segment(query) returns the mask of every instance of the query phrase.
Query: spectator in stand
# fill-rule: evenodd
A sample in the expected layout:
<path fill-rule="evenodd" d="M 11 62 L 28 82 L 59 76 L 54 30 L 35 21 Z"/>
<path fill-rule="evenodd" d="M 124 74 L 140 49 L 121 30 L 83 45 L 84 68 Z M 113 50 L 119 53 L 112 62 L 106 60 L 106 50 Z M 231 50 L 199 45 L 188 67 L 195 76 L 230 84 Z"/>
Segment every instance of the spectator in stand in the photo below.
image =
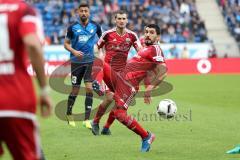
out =
<path fill-rule="evenodd" d="M 91 7 L 92 19 L 101 25 L 103 30 L 107 30 L 113 27 L 114 17 L 113 15 L 114 11 L 121 9 L 127 11 L 129 15 L 129 25 L 135 24 L 133 30 L 140 35 L 139 36 L 143 35 L 142 31 L 144 26 L 149 23 L 154 22 L 155 24 L 159 24 L 161 28 L 167 26 L 166 31 L 170 26 L 170 30 L 176 31 L 170 35 L 169 33 L 164 31 L 164 36 L 162 36 L 161 41 L 165 43 L 169 43 L 174 42 L 174 43 L 191 42 L 202 42 L 207 41 L 207 33 L 205 27 L 200 27 L 194 28 L 193 26 L 196 24 L 204 23 L 199 17 L 197 12 L 196 7 L 194 0 L 160 0 L 156 1 L 152 0 L 126 1 L 111 0 L 97 1 L 93 0 L 89 0 Z M 40 0 L 34 3 L 39 9 L 43 15 L 43 19 L 46 27 L 45 34 L 50 37 L 54 31 L 59 33 L 59 28 L 64 28 L 66 29 L 69 23 L 74 22 L 76 18 L 75 13 L 76 6 L 74 0 L 68 0 L 64 3 L 61 1 L 56 1 L 52 0 L 46 1 Z M 186 36 L 186 33 L 184 31 L 185 28 L 188 28 L 189 35 Z M 234 21 L 232 27 L 232 31 L 234 31 L 236 21 L 235 23 Z M 60 40 L 59 43 L 62 43 L 61 35 L 58 35 Z M 231 3 L 225 3 L 227 6 L 232 5 L 232 1 Z M 234 12 L 237 16 L 240 19 L 238 12 Z M 33 0 L 27 0 L 33 3 Z M 234 20 L 234 17 L 229 16 Z"/>
<path fill-rule="evenodd" d="M 239 33 L 240 27 L 239 29 L 240 19 L 240 1 L 238 0 L 219 0 L 219 5 L 221 5 L 223 15 L 225 18 L 225 20 L 230 32 L 235 38 L 239 43 L 240 41 Z"/>
<path fill-rule="evenodd" d="M 175 44 L 170 50 L 171 58 L 179 58 L 179 52 Z"/>
<path fill-rule="evenodd" d="M 208 57 L 211 58 L 217 58 L 216 48 L 215 47 L 211 41 L 212 46 L 211 44 L 211 47 L 208 52 Z"/>
<path fill-rule="evenodd" d="M 182 51 L 181 53 L 181 57 L 182 59 L 186 59 L 189 58 L 190 54 L 188 49 L 187 46 L 185 46 Z"/>
<path fill-rule="evenodd" d="M 187 4 L 185 0 L 183 0 L 183 1 L 180 6 L 180 13 L 183 14 L 190 14 L 190 7 L 188 3 Z"/>
<path fill-rule="evenodd" d="M 53 32 L 52 37 L 51 35 L 51 40 L 52 44 L 59 44 L 60 43 L 59 39 L 58 34 L 57 32 Z"/>

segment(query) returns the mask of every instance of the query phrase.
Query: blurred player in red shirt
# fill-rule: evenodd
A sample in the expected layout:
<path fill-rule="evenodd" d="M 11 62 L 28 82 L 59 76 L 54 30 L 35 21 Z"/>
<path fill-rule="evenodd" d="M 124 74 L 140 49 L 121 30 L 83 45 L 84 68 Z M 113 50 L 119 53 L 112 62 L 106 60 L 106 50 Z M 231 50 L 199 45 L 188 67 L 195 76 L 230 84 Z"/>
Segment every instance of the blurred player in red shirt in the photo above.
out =
<path fill-rule="evenodd" d="M 41 154 L 40 145 L 37 128 L 36 115 L 35 115 L 37 103 L 31 78 L 27 72 L 28 56 L 29 56 L 41 89 L 40 97 L 41 113 L 42 117 L 48 117 L 51 112 L 51 103 L 48 94 L 48 88 L 44 71 L 44 64 L 42 44 L 43 36 L 41 21 L 37 15 L 35 10 L 24 2 L 20 0 L 0 0 L 0 89 L 0 129 L 1 127 L 0 136 L 0 143 L 5 142 L 13 158 L 19 160 L 37 160 L 41 158 Z M 0 146 L 0 155 L 2 153 L 1 143 Z"/>
<path fill-rule="evenodd" d="M 147 85 L 144 96 L 144 102 L 149 105 L 151 101 L 151 91 L 161 83 L 166 75 L 167 69 L 162 51 L 160 47 L 157 43 L 160 37 L 160 28 L 155 24 L 146 25 L 144 34 L 146 47 L 140 50 L 137 55 L 128 61 L 124 70 L 119 73 L 115 72 L 109 65 L 108 63 L 104 63 L 103 67 L 104 79 L 105 82 L 111 90 L 114 90 L 114 95 L 115 105 L 112 111 L 115 118 L 129 129 L 139 135 L 142 139 L 142 144 L 141 151 L 145 152 L 149 151 L 151 143 L 153 142 L 155 138 L 154 134 L 148 132 L 133 118 L 127 114 L 127 110 L 133 98 L 138 91 L 140 82 L 147 78 L 149 72 L 153 71 L 156 75 L 149 85 Z"/>
<path fill-rule="evenodd" d="M 130 48 L 133 47 L 138 51 L 141 49 L 141 44 L 137 35 L 137 34 L 130 30 L 126 28 L 126 26 L 128 22 L 127 13 L 121 10 L 115 13 L 115 17 L 116 27 L 107 31 L 103 33 L 102 37 L 99 40 L 97 44 L 99 49 L 105 48 L 104 57 L 104 62 L 110 65 L 112 69 L 116 72 L 119 72 L 123 70 L 126 64 L 127 59 Z M 106 94 L 105 98 L 98 108 L 98 111 L 95 116 L 92 124 L 93 128 L 92 130 L 94 135 L 98 135 L 99 133 L 99 122 L 106 110 L 113 100 L 113 92 L 111 92 L 106 86 Z M 110 135 L 111 133 L 109 129 L 110 126 L 113 122 L 115 118 L 114 119 L 112 111 L 109 115 L 107 123 L 105 124 L 101 134 L 106 135 Z M 97 81 L 93 82 L 93 90 L 95 87 L 95 83 L 101 83 L 101 82 L 103 78 L 101 74 L 103 73 L 101 71 L 96 78 Z"/>

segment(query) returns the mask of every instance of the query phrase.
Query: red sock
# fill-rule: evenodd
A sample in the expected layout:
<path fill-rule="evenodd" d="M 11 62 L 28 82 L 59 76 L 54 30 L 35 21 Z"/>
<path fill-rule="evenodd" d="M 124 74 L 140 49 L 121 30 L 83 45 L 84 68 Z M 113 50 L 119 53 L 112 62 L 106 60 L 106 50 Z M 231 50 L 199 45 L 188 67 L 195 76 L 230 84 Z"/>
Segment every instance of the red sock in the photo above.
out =
<path fill-rule="evenodd" d="M 133 118 L 130 116 L 128 116 L 126 110 L 122 109 L 115 109 L 114 112 L 114 114 L 116 118 L 119 121 L 128 128 L 130 129 L 137 134 L 141 136 L 142 139 L 146 138 L 148 136 L 148 132 Z"/>
<path fill-rule="evenodd" d="M 104 126 L 104 128 L 110 128 L 111 125 L 114 121 L 115 120 L 114 113 L 112 110 L 109 114 L 107 121 Z"/>
<path fill-rule="evenodd" d="M 101 118 L 104 114 L 107 108 L 107 107 L 100 104 L 97 112 L 94 118 L 93 123 L 95 123 L 96 124 L 97 122 L 98 124 Z"/>

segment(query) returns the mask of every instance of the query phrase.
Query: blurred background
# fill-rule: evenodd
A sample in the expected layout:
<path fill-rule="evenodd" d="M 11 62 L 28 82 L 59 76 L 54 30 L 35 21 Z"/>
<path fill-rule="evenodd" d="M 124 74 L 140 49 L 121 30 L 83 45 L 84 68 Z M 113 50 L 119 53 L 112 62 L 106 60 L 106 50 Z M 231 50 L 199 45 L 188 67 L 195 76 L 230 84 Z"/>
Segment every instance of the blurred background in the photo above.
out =
<path fill-rule="evenodd" d="M 137 0 L 133 1 L 127 0 L 90 0 L 86 1 L 90 4 L 91 14 L 91 19 L 95 21 L 101 25 L 103 32 L 115 26 L 114 21 L 114 12 L 120 9 L 128 11 L 129 19 L 128 28 L 136 32 L 141 39 L 143 35 L 143 29 L 145 24 L 152 23 L 158 24 L 161 28 L 161 46 L 167 59 L 186 59 L 219 58 L 235 58 L 240 56 L 239 50 L 240 42 L 240 0 Z M 74 0 L 26 0 L 36 7 L 39 11 L 41 13 L 44 25 L 45 39 L 47 45 L 45 48 L 45 57 L 47 61 L 64 61 L 69 59 L 69 54 L 63 47 L 64 38 L 65 36 L 67 27 L 78 18 L 76 11 L 80 1 Z M 133 48 L 129 54 L 131 58 L 136 52 Z"/>

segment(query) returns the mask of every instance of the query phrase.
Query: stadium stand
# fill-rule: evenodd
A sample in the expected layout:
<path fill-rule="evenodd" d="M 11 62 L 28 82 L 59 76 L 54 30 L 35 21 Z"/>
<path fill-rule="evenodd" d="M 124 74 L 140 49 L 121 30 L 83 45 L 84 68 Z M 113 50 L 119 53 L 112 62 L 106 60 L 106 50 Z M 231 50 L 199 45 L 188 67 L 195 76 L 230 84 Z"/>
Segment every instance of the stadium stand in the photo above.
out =
<path fill-rule="evenodd" d="M 129 28 L 134 31 L 138 33 L 140 37 L 143 33 L 143 28 L 145 24 L 150 23 L 156 23 L 161 25 L 162 31 L 161 41 L 164 43 L 173 43 L 196 42 L 204 42 L 208 41 L 206 29 L 204 23 L 197 12 L 196 5 L 194 0 L 138 0 L 134 1 L 126 0 L 105 0 L 101 1 L 97 0 L 88 0 L 91 7 L 92 19 L 102 25 L 103 30 L 106 30 L 114 26 L 114 21 L 113 14 L 115 11 L 120 9 L 127 10 L 129 14 Z M 60 0 L 27 0 L 31 3 L 38 8 L 42 16 L 45 28 L 46 39 L 49 44 L 62 44 L 63 42 L 67 26 L 73 22 L 77 19 L 76 10 L 78 6 L 79 1 L 67 0 L 62 1 Z"/>
<path fill-rule="evenodd" d="M 240 40 L 240 0 L 218 0 L 219 5 L 221 6 L 222 12 L 223 15 L 226 23 L 230 32 L 238 42 L 239 44 Z"/>
<path fill-rule="evenodd" d="M 214 45 L 216 49 L 217 57 L 238 57 L 240 56 L 239 51 L 239 47 L 236 40 L 234 38 L 230 33 L 222 15 L 222 12 L 218 4 L 217 5 L 217 0 L 196 0 L 196 5 L 199 15 L 204 19 L 206 30 L 207 28 L 208 33 L 208 37 L 212 42 Z"/>

